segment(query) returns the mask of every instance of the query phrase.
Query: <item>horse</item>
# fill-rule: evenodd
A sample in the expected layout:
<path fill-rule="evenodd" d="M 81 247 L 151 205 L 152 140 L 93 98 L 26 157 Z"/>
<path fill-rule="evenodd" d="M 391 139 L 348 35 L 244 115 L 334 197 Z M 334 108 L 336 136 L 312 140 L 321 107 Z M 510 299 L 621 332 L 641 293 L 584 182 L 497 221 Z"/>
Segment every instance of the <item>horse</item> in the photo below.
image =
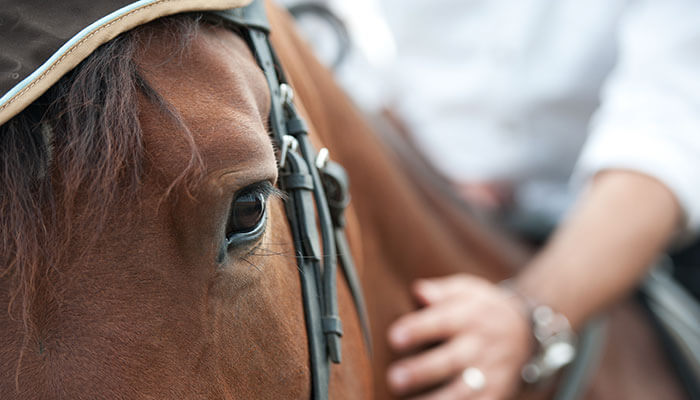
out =
<path fill-rule="evenodd" d="M 103 45 L 20 114 L 1 126 L 3 254 L 0 301 L 8 312 L 0 313 L 0 398 L 309 398 L 312 390 L 308 348 L 294 244 L 284 210 L 284 195 L 273 187 L 277 180 L 277 152 L 269 137 L 270 97 L 265 79 L 243 38 L 228 28 L 190 14 L 162 19 L 133 29 Z M 414 307 L 407 288 L 414 278 L 468 271 L 494 281 L 511 276 L 527 257 L 515 244 L 435 196 L 430 183 L 416 178 L 378 138 L 294 31 L 290 18 L 268 3 L 272 32 L 270 37 L 295 93 L 295 103 L 308 122 L 312 141 L 346 167 L 351 180 L 352 206 L 346 211 L 348 238 L 367 299 L 374 347 L 369 357 L 350 291 L 342 276 L 338 278 L 339 313 L 343 321 L 342 362 L 331 367 L 330 398 L 392 398 L 383 382 L 387 364 L 395 357 L 386 345 L 385 330 L 392 319 Z M 664 368 L 643 369 L 628 348 L 614 347 L 606 379 L 635 379 L 645 371 L 654 371 L 630 389 L 651 394 L 675 394 Z M 244 240 L 222 244 L 222 238 L 255 231 Z M 651 347 L 646 359 L 664 361 Z M 631 344 L 625 336 L 616 343 Z"/>

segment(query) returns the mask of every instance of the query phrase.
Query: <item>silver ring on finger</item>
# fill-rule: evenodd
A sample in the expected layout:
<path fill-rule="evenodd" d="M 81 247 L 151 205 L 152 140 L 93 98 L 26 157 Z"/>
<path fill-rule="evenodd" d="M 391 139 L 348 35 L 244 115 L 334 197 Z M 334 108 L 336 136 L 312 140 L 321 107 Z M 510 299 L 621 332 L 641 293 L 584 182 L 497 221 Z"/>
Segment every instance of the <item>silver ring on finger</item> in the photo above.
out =
<path fill-rule="evenodd" d="M 474 367 L 470 367 L 465 369 L 462 373 L 462 380 L 472 391 L 477 392 L 483 390 L 486 384 L 486 380 L 485 376 L 482 371 L 478 368 Z"/>

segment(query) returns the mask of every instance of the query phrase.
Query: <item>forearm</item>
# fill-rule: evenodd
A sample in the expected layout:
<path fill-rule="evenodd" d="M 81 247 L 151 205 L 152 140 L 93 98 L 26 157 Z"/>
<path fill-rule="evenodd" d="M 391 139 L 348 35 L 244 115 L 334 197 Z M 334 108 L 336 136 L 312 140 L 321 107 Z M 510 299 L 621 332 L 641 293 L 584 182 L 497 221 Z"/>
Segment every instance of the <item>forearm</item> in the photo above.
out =
<path fill-rule="evenodd" d="M 546 304 L 567 316 L 574 327 L 578 327 L 588 318 L 630 290 L 644 274 L 659 252 L 663 250 L 678 226 L 681 215 L 681 209 L 673 194 L 661 183 L 647 176 L 628 171 L 607 171 L 597 175 L 570 216 L 555 233 L 550 241 L 516 280 L 518 290 L 539 302 Z"/>

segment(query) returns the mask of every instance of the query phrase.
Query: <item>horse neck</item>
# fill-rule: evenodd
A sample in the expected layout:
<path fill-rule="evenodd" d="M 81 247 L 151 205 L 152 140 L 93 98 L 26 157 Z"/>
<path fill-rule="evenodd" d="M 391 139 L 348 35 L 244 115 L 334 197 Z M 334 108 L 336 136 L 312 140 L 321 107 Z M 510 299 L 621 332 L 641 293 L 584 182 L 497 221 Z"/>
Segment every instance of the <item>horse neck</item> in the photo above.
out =
<path fill-rule="evenodd" d="M 285 17 L 273 11 L 272 18 L 277 20 L 276 27 L 285 27 L 285 31 L 278 29 L 272 38 L 276 48 L 281 49 L 280 56 L 300 100 L 311 122 L 312 132 L 331 152 L 331 156 L 345 166 L 351 178 L 352 202 L 361 226 L 364 244 L 370 236 L 382 243 L 384 255 L 398 262 L 402 273 L 408 278 L 464 271 L 478 274 L 492 280 L 502 279 L 513 273 L 514 268 L 524 260 L 524 253 L 503 236 L 486 228 L 463 210 L 459 204 L 435 194 L 441 192 L 431 179 L 427 179 L 408 164 L 402 165 L 389 152 L 344 93 L 338 88 L 329 72 L 316 62 L 309 50 L 294 33 Z"/>
<path fill-rule="evenodd" d="M 376 398 L 391 398 L 384 383 L 387 366 L 395 356 L 386 343 L 386 331 L 391 321 L 416 306 L 408 288 L 416 278 L 443 275 L 460 272 L 474 273 L 494 281 L 508 277 L 524 259 L 523 252 L 506 250 L 515 248 L 510 241 L 487 230 L 457 206 L 441 198 L 427 180 L 416 179 L 390 155 L 361 115 L 334 82 L 332 75 L 317 62 L 308 48 L 295 32 L 288 16 L 271 8 L 268 13 L 274 28 L 271 38 L 294 89 L 299 105 L 310 123 L 312 138 L 330 149 L 331 157 L 343 165 L 350 175 L 352 200 L 348 215 L 349 237 L 365 291 L 374 342 L 373 366 Z"/>

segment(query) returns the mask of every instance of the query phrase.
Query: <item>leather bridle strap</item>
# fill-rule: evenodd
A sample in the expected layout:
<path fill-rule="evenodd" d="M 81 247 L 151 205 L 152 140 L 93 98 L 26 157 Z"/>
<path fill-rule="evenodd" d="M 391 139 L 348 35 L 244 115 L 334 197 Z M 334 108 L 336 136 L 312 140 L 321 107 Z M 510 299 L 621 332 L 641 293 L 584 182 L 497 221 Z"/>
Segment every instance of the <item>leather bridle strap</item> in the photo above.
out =
<path fill-rule="evenodd" d="M 366 346 L 371 355 L 372 352 L 372 343 L 370 333 L 369 319 L 367 314 L 363 291 L 357 274 L 352 255 L 345 233 L 346 220 L 344 213 L 350 201 L 349 186 L 349 179 L 343 167 L 339 164 L 329 160 L 321 169 L 321 175 L 334 227 L 335 240 L 341 267 L 352 296 L 361 326 Z"/>
<path fill-rule="evenodd" d="M 280 179 L 281 187 L 289 193 L 289 198 L 285 200 L 286 211 L 294 239 L 301 281 L 302 295 L 310 356 L 312 391 L 312 399 L 328 399 L 330 364 L 323 329 L 321 302 L 319 264 L 318 234 L 316 230 L 315 212 L 312 197 L 313 183 L 306 163 L 299 154 L 292 152 L 286 156 L 285 169 Z"/>
<path fill-rule="evenodd" d="M 341 362 L 340 338 L 342 334 L 342 325 L 338 313 L 336 280 L 337 266 L 337 261 L 335 239 L 333 233 L 334 229 L 326 196 L 315 161 L 314 151 L 308 136 L 308 129 L 294 108 L 291 98 L 287 97 L 284 107 L 289 117 L 286 122 L 287 132 L 297 139 L 301 154 L 308 165 L 313 184 L 313 192 L 319 224 L 321 229 L 323 249 L 323 269 L 319 275 L 322 279 L 321 285 L 322 291 L 322 323 L 323 331 L 326 337 L 330 359 L 336 363 Z M 311 239 L 318 244 L 317 237 Z M 321 254 L 319 248 L 319 252 L 313 255 Z"/>
<path fill-rule="evenodd" d="M 309 348 L 313 399 L 328 399 L 330 362 L 340 363 L 341 359 L 340 338 L 342 334 L 342 326 L 338 313 L 336 278 L 338 253 L 340 254 L 346 278 L 355 302 L 369 350 L 369 331 L 362 293 L 343 231 L 343 225 L 333 223 L 342 219 L 342 213 L 334 209 L 333 213 L 341 215 L 339 219 L 332 215 L 316 161 L 306 125 L 298 114 L 292 101 L 291 87 L 287 83 L 283 70 L 268 39 L 269 27 L 262 1 L 256 0 L 247 7 L 212 13 L 226 22 L 243 29 L 243 34 L 263 71 L 269 86 L 271 95 L 270 125 L 274 141 L 280 150 L 280 187 L 290 195 L 285 201 L 286 212 L 293 235 L 301 280 L 302 294 Z"/>

